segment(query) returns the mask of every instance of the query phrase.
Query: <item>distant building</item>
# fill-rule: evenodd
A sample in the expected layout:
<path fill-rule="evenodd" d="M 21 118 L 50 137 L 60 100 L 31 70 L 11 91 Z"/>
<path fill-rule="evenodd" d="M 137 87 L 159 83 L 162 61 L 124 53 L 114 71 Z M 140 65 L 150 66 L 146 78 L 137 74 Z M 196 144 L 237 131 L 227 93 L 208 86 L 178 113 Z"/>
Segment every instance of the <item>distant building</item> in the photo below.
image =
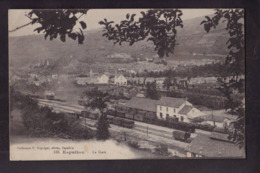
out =
<path fill-rule="evenodd" d="M 39 81 L 33 81 L 32 83 L 36 86 L 40 86 L 41 84 L 41 82 Z"/>
<path fill-rule="evenodd" d="M 97 83 L 102 84 L 107 84 L 109 80 L 109 78 L 106 74 L 102 74 L 102 75 L 98 77 L 97 82 Z"/>
<path fill-rule="evenodd" d="M 129 70 L 128 72 L 130 75 L 134 75 L 134 77 L 137 73 L 137 72 L 133 70 Z"/>
<path fill-rule="evenodd" d="M 52 79 L 57 79 L 58 77 L 58 75 L 57 74 L 53 74 L 51 75 Z"/>
<path fill-rule="evenodd" d="M 31 73 L 30 76 L 32 78 L 37 78 L 39 76 L 37 74 L 33 73 Z"/>
<path fill-rule="evenodd" d="M 212 131 L 211 135 L 198 134 L 187 147 L 186 149 L 187 151 L 186 156 L 189 157 L 202 157 L 217 158 L 221 157 L 222 158 L 241 158 L 245 157 L 245 150 L 241 149 L 235 144 L 228 140 L 228 134 L 224 134 L 213 132 Z"/>
<path fill-rule="evenodd" d="M 145 98 L 145 95 L 142 93 L 138 93 L 136 96 L 136 97 L 141 98 Z"/>
<path fill-rule="evenodd" d="M 237 116 L 234 116 L 226 114 L 227 115 L 206 115 L 202 117 L 205 120 L 200 124 L 209 124 L 217 127 L 224 128 L 229 128 L 230 124 L 237 119 Z"/>
<path fill-rule="evenodd" d="M 193 118 L 204 116 L 205 114 L 196 108 L 189 102 L 186 99 L 182 98 L 163 97 L 157 102 L 157 117 L 160 119 L 165 119 L 169 117 L 176 118 L 178 118 L 179 121 L 186 122 L 190 122 Z"/>
<path fill-rule="evenodd" d="M 144 117 L 156 118 L 156 104 L 157 100 L 153 100 L 145 98 L 141 98 L 133 97 L 132 99 L 126 102 L 124 106 L 127 108 L 125 114 L 126 117 L 131 119 L 134 118 L 137 120 L 143 121 L 144 119 Z"/>
<path fill-rule="evenodd" d="M 141 98 L 133 97 L 133 98 L 125 103 L 125 106 L 128 108 L 130 108 L 138 110 L 146 111 L 156 113 L 156 108 L 157 100 L 153 100 L 145 98 Z"/>
<path fill-rule="evenodd" d="M 127 84 L 127 80 L 121 73 L 120 75 L 116 75 L 114 79 L 114 84 L 122 86 L 126 86 Z"/>
<path fill-rule="evenodd" d="M 77 77 L 76 79 L 76 83 L 79 85 L 85 85 L 89 82 L 90 78 L 88 77 Z"/>
<path fill-rule="evenodd" d="M 192 106 L 193 105 L 186 100 L 187 99 L 177 98 L 163 97 L 159 100 L 155 100 L 144 98 L 138 94 L 137 96 L 132 98 L 131 100 L 126 103 L 126 107 L 137 110 L 147 112 L 154 112 L 155 117 L 159 119 L 173 118 L 177 118 L 179 121 L 188 122 L 197 117 L 202 117 L 200 116 L 206 115 L 205 114 L 196 108 Z"/>

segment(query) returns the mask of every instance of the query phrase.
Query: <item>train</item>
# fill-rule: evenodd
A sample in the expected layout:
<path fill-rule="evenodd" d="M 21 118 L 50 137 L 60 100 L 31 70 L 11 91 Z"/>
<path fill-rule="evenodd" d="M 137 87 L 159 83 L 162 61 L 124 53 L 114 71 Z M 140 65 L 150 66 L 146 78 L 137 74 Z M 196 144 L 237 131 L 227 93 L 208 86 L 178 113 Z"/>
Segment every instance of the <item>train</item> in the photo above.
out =
<path fill-rule="evenodd" d="M 170 128 L 185 131 L 190 133 L 194 133 L 195 131 L 195 125 L 193 124 L 183 122 L 179 122 L 178 120 L 173 118 L 171 119 L 164 120 L 158 119 L 155 113 L 147 113 L 144 111 L 138 110 L 140 111 L 128 110 L 121 108 L 116 108 L 114 109 L 108 109 L 106 112 L 106 114 L 114 117 L 124 118 L 125 119 L 138 121 L 156 125 Z"/>
<path fill-rule="evenodd" d="M 108 122 L 111 124 L 112 124 L 123 127 L 129 128 L 133 128 L 134 126 L 134 122 L 133 120 L 129 120 L 127 119 L 114 116 L 108 115 L 106 114 Z M 91 111 L 85 110 L 81 112 L 81 115 L 82 117 L 91 119 L 96 120 L 98 119 L 100 115 L 98 113 Z M 121 115 L 123 114 L 118 114 Z"/>
<path fill-rule="evenodd" d="M 173 131 L 172 135 L 174 139 L 185 142 L 190 138 L 191 134 L 189 132 L 179 131 L 175 130 L 177 131 Z"/>
<path fill-rule="evenodd" d="M 134 111 L 132 110 L 130 111 L 123 108 L 118 108 L 118 107 L 114 109 L 107 109 L 107 111 L 103 112 L 106 114 L 108 122 L 111 124 L 117 125 L 123 127 L 129 128 L 133 128 L 134 126 L 134 121 L 144 122 L 149 124 L 153 124 L 158 126 L 167 127 L 173 129 L 180 130 L 189 133 L 194 133 L 196 129 L 195 125 L 193 124 L 183 122 L 179 122 L 179 121 L 173 118 L 165 120 L 158 119 L 155 113 L 147 113 L 144 111 Z M 83 110 L 79 116 L 96 120 L 99 118 L 100 114 L 91 110 Z"/>
<path fill-rule="evenodd" d="M 44 94 L 46 99 L 53 100 L 55 96 L 55 93 L 51 91 L 45 91 Z"/>

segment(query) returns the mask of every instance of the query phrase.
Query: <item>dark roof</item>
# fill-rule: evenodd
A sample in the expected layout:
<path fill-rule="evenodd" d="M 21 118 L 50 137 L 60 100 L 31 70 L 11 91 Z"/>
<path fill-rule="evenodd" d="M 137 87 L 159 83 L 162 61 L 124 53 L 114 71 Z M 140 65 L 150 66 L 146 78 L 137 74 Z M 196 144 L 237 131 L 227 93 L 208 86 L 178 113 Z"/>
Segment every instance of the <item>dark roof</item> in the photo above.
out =
<path fill-rule="evenodd" d="M 238 158 L 245 157 L 245 152 L 243 149 L 239 149 L 239 148 L 236 144 L 219 140 L 214 140 L 210 138 L 210 136 L 199 134 L 192 140 L 192 141 L 187 148 L 187 151 L 194 153 L 199 154 L 206 157 L 215 158 L 219 157 L 228 158 Z"/>
<path fill-rule="evenodd" d="M 230 142 L 228 139 L 228 134 L 219 133 L 215 132 L 211 132 L 210 138 L 216 140 L 222 140 L 223 141 Z"/>
<path fill-rule="evenodd" d="M 214 115 L 214 113 L 212 117 L 212 114 L 207 114 L 209 115 L 204 116 L 204 119 L 207 121 L 213 121 L 222 123 L 225 119 L 235 120 L 236 118 L 236 116 L 228 115 L 229 114 L 224 115 L 226 114 L 220 115 Z"/>
<path fill-rule="evenodd" d="M 226 117 L 222 116 L 214 115 L 207 115 L 203 118 L 207 121 L 213 121 L 222 123 Z"/>
<path fill-rule="evenodd" d="M 187 115 L 187 113 L 188 113 L 192 110 L 193 106 L 187 105 L 185 105 L 178 113 L 180 114 Z"/>
<path fill-rule="evenodd" d="M 132 99 L 127 102 L 126 102 L 125 106 L 129 108 L 132 108 L 142 110 L 154 112 L 156 112 L 156 106 L 157 100 L 153 100 L 145 98 L 143 98 L 133 97 Z"/>
<path fill-rule="evenodd" d="M 177 108 L 181 106 L 186 100 L 185 98 L 179 98 L 167 97 L 163 97 L 156 103 L 159 105 L 167 106 L 169 107 L 173 107 Z"/>

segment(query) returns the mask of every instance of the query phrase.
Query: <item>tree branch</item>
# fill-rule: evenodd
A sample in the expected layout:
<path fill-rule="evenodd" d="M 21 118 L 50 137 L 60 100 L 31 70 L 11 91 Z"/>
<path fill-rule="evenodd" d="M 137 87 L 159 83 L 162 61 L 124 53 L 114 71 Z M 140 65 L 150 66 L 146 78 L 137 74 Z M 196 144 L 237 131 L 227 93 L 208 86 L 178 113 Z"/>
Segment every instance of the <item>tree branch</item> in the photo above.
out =
<path fill-rule="evenodd" d="M 14 32 L 22 28 L 31 24 L 32 24 L 32 21 L 28 23 L 18 27 L 12 30 L 8 31 L 9 32 Z"/>

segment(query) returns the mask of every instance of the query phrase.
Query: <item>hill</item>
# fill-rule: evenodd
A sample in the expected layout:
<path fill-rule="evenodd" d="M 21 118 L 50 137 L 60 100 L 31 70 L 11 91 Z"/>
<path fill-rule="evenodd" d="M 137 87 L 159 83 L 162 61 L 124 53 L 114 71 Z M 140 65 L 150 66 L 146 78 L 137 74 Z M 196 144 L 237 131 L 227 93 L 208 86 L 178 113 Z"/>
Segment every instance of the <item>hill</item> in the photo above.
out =
<path fill-rule="evenodd" d="M 66 42 L 62 42 L 58 39 L 52 41 L 44 39 L 43 35 L 34 35 L 14 37 L 9 37 L 9 58 L 10 66 L 17 67 L 23 67 L 38 63 L 42 59 L 49 59 L 56 69 L 71 65 L 71 63 L 85 63 L 90 64 L 100 62 L 109 62 L 108 56 L 117 53 L 121 53 L 129 55 L 133 58 L 136 57 L 152 57 L 156 55 L 152 43 L 145 41 L 141 41 L 131 46 L 125 44 L 121 46 L 117 45 L 103 37 L 102 36 L 102 29 L 98 30 L 93 30 L 85 32 L 85 40 L 83 45 L 76 44 L 77 42 L 67 38 Z M 175 49 L 175 53 L 166 58 L 169 60 L 190 60 L 194 58 L 202 59 L 205 58 L 217 58 L 217 55 L 227 55 L 226 42 L 228 38 L 227 32 L 222 23 L 217 28 L 209 33 L 205 33 L 203 26 L 199 23 L 205 18 L 203 17 L 196 18 L 184 21 L 184 28 L 179 30 L 177 34 L 177 42 L 178 44 Z M 210 54 L 210 56 L 205 56 L 206 54 Z M 200 56 L 194 56 L 195 54 Z"/>

